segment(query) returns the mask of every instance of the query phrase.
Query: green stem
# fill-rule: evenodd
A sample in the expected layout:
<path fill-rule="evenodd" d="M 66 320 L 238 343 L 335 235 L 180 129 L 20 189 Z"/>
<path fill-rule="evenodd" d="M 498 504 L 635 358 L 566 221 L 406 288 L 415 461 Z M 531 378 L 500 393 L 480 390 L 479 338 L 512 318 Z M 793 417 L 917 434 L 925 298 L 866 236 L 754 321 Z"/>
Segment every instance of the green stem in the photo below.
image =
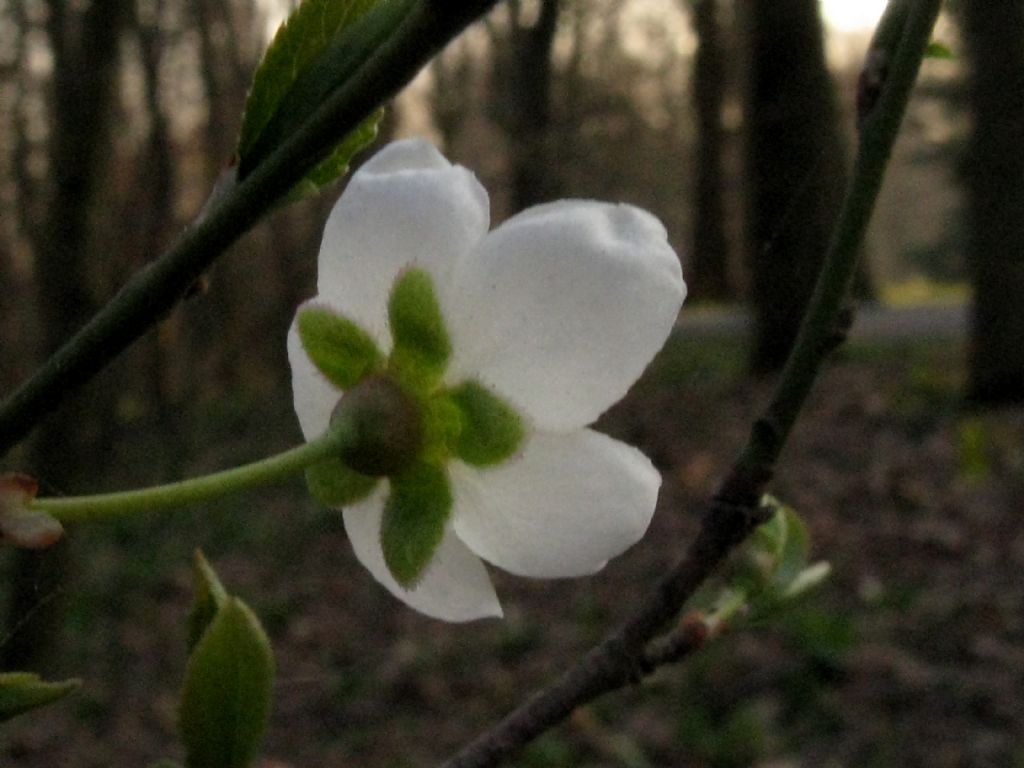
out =
<path fill-rule="evenodd" d="M 141 512 L 173 508 L 214 499 L 293 476 L 319 460 L 337 455 L 343 444 L 350 439 L 351 431 L 334 427 L 318 439 L 256 462 L 199 477 L 164 485 L 135 490 L 74 497 L 47 497 L 35 499 L 30 505 L 31 509 L 43 511 L 62 522 L 92 521 L 127 516 Z"/>

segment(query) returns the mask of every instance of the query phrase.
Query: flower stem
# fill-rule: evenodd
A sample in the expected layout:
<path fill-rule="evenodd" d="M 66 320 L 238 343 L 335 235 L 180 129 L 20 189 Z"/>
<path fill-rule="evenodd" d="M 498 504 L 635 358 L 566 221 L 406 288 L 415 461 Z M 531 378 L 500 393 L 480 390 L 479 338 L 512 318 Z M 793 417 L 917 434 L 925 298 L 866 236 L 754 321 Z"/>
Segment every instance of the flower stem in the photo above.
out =
<path fill-rule="evenodd" d="M 73 497 L 51 497 L 37 498 L 30 503 L 30 509 L 42 511 L 62 522 L 92 521 L 132 515 L 140 512 L 174 508 L 217 498 L 258 486 L 271 483 L 294 475 L 320 460 L 337 454 L 352 433 L 350 429 L 334 426 L 320 438 L 270 457 L 244 465 L 202 476 L 169 484 L 134 490 Z"/>

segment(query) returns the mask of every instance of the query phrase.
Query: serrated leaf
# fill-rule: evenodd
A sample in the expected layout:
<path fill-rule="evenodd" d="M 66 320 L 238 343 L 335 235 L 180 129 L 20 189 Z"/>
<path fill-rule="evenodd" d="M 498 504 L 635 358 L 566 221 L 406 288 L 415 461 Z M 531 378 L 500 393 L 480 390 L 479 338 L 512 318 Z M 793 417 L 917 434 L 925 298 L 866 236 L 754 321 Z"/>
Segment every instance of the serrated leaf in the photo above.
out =
<path fill-rule="evenodd" d="M 316 463 L 306 469 L 305 474 L 308 489 L 317 501 L 325 507 L 338 508 L 354 503 L 368 496 L 376 485 L 377 479 L 357 472 L 349 467 L 339 458 L 332 457 Z"/>
<path fill-rule="evenodd" d="M 58 682 L 49 682 L 42 680 L 36 673 L 20 672 L 0 673 L 0 722 L 4 722 L 18 715 L 46 705 L 63 698 L 81 685 L 81 680 L 74 679 Z"/>
<path fill-rule="evenodd" d="M 187 621 L 188 631 L 187 641 L 189 650 L 193 649 L 218 611 L 228 599 L 228 594 L 215 572 L 201 551 L 196 549 L 193 561 L 193 572 L 195 583 L 195 592 Z"/>
<path fill-rule="evenodd" d="M 474 381 L 466 381 L 447 395 L 457 407 L 461 416 L 461 427 L 455 442 L 455 455 L 466 463 L 477 466 L 492 466 L 512 456 L 521 444 L 525 434 L 523 422 L 514 409 L 484 386 Z"/>
<path fill-rule="evenodd" d="M 391 478 L 391 491 L 385 506 L 381 528 L 381 543 L 386 565 L 398 583 L 407 588 L 413 586 L 422 575 L 441 541 L 453 503 L 449 481 L 443 469 L 422 462 Z"/>
<path fill-rule="evenodd" d="M 273 657 L 269 642 L 257 618 L 239 598 L 229 597 L 209 625 L 193 651 L 186 670 L 180 710 L 180 731 L 186 750 L 186 768 L 247 768 L 254 758 L 269 717 L 274 669 Z"/>
<path fill-rule="evenodd" d="M 294 85 L 336 37 L 365 14 L 378 0 L 303 0 L 278 29 L 254 75 L 253 84 L 248 96 L 239 135 L 238 153 L 240 158 L 246 158 Z"/>
<path fill-rule="evenodd" d="M 423 269 L 409 268 L 396 279 L 388 303 L 388 314 L 394 346 L 389 363 L 390 370 L 402 381 L 415 391 L 426 392 L 441 378 L 451 354 L 451 344 L 430 274 Z"/>
<path fill-rule="evenodd" d="M 381 365 L 382 357 L 373 338 L 356 323 L 324 307 L 308 306 L 298 312 L 298 332 L 304 349 L 312 362 L 329 381 L 342 390 L 348 390 Z"/>
<path fill-rule="evenodd" d="M 285 140 L 299 130 L 335 91 L 343 86 L 383 43 L 408 11 L 408 0 L 304 0 L 279 30 L 258 69 L 246 107 L 237 151 L 239 177 L 243 178 Z M 340 135 L 333 148 L 323 148 L 319 161 L 287 195 L 286 202 L 291 202 L 309 194 L 346 173 L 354 155 L 374 140 L 383 112 L 382 108 L 368 115 L 346 135 Z"/>

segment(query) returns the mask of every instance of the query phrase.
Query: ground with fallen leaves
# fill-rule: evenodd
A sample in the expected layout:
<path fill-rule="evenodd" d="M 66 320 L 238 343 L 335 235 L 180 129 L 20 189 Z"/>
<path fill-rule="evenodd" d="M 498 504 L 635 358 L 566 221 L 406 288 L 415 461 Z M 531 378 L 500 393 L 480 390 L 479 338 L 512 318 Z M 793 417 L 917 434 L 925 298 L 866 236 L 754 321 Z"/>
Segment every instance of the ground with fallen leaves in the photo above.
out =
<path fill-rule="evenodd" d="M 738 626 L 682 665 L 661 670 L 638 687 L 601 698 L 510 762 L 522 768 L 643 768 L 665 766 L 929 766 L 1024 766 L 1024 412 L 970 413 L 960 407 L 963 353 L 956 344 L 884 343 L 847 350 L 828 367 L 785 454 L 772 491 L 802 514 L 812 533 L 815 557 L 831 560 L 835 573 L 819 592 L 760 627 Z M 531 581 L 494 573 L 506 619 L 452 627 L 419 616 L 387 596 L 353 560 L 337 513 L 318 510 L 298 484 L 160 518 L 73 530 L 74 578 L 65 588 L 66 628 L 55 658 L 42 671 L 49 677 L 80 675 L 85 687 L 74 698 L 12 722 L 0 737 L 0 764 L 29 767 L 143 766 L 162 757 L 183 758 L 175 736 L 175 700 L 185 660 L 184 620 L 190 601 L 190 551 L 202 546 L 230 589 L 251 603 L 266 625 L 277 652 L 278 678 L 262 768 L 334 767 L 395 768 L 435 765 L 534 689 L 550 680 L 627 615 L 639 596 L 683 550 L 695 530 L 701 507 L 743 442 L 771 384 L 744 379 L 739 342 L 674 340 L 629 397 L 602 420 L 602 428 L 645 449 L 666 479 L 655 520 L 647 538 L 592 579 L 558 582 Z M 254 457 L 254 445 L 273 449 L 297 438 L 284 397 L 273 414 L 247 403 L 208 417 L 188 472 Z M 127 475 L 150 443 L 125 445 L 117 473 Z"/>

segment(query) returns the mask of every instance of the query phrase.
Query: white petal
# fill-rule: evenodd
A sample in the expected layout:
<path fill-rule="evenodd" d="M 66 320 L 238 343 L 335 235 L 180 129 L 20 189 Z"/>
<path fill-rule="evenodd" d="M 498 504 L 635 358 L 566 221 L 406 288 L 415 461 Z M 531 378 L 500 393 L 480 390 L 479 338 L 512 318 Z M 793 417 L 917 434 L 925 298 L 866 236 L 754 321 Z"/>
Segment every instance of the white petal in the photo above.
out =
<path fill-rule="evenodd" d="M 318 438 L 328 428 L 331 415 L 342 395 L 341 391 L 328 381 L 312 362 L 303 347 L 297 326 L 297 314 L 289 329 L 287 339 L 287 353 L 292 372 L 292 382 L 294 406 L 304 438 L 308 441 Z M 324 304 L 318 297 L 300 306 L 306 306 L 312 303 Z"/>
<path fill-rule="evenodd" d="M 455 498 L 453 525 L 455 532 L 478 556 L 514 574 L 545 578 L 573 577 L 595 572 L 642 537 L 654 513 L 661 478 L 648 459 L 636 449 L 599 433 L 587 429 L 565 434 L 533 433 L 521 456 L 484 471 L 454 462 L 450 468 Z"/>
<path fill-rule="evenodd" d="M 544 430 L 567 431 L 592 423 L 604 410 L 621 398 L 661 347 L 677 317 L 685 292 L 678 258 L 668 243 L 663 226 L 651 215 L 634 207 L 585 201 L 561 201 L 527 210 L 490 233 L 475 251 L 459 262 L 454 275 L 453 302 L 449 315 L 454 355 L 449 381 L 475 376 L 500 392 Z"/>
<path fill-rule="evenodd" d="M 472 173 L 460 166 L 452 166 L 430 143 L 419 139 L 399 141 L 384 148 L 354 174 L 326 223 L 319 257 L 318 290 L 321 296 L 343 310 L 347 316 L 371 332 L 386 351 L 391 345 L 387 329 L 387 300 L 395 278 L 401 270 L 413 265 L 429 270 L 440 293 L 448 283 L 448 275 L 456 260 L 476 244 L 486 233 L 489 226 L 489 204 L 487 193 Z"/>
<path fill-rule="evenodd" d="M 394 579 L 385 564 L 380 544 L 380 531 L 384 500 L 387 494 L 386 483 L 382 483 L 380 488 L 365 500 L 343 510 L 345 527 L 357 558 L 387 590 L 414 609 L 431 617 L 452 622 L 463 622 L 481 618 L 502 616 L 502 611 L 484 564 L 454 534 L 449 525 L 436 553 L 419 583 L 411 590 L 404 589 Z"/>

